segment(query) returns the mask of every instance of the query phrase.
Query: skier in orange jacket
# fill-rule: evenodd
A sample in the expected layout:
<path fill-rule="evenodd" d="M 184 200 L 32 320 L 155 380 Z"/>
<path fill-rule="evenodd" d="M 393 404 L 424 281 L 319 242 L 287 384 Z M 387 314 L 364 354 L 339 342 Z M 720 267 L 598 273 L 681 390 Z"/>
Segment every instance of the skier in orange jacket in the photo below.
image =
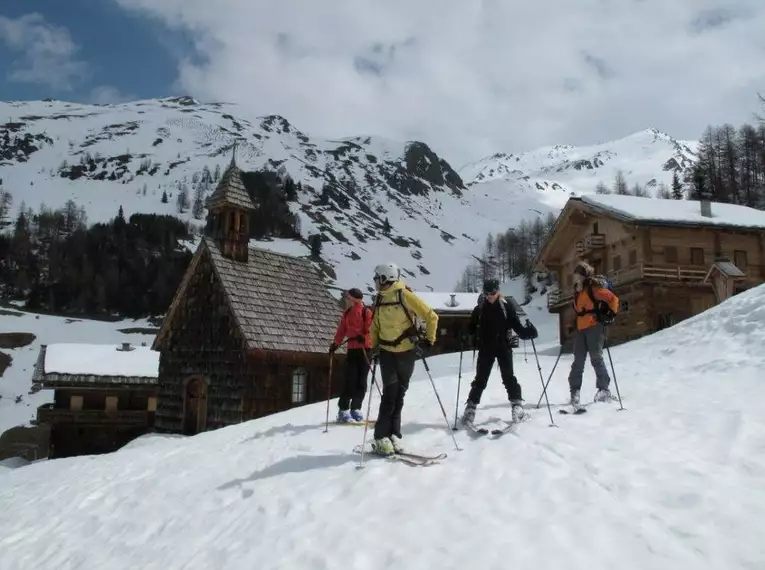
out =
<path fill-rule="evenodd" d="M 577 331 L 574 338 L 574 358 L 568 378 L 571 397 L 570 404 L 577 410 L 580 406 L 580 393 L 585 361 L 588 354 L 596 375 L 596 384 L 597 390 L 594 400 L 599 403 L 613 399 L 609 390 L 610 378 L 603 356 L 603 351 L 605 336 L 605 323 L 610 322 L 619 310 L 619 298 L 608 288 L 606 283 L 596 277 L 593 269 L 588 263 L 581 261 L 574 270 L 574 309 L 576 313 L 576 323 Z"/>

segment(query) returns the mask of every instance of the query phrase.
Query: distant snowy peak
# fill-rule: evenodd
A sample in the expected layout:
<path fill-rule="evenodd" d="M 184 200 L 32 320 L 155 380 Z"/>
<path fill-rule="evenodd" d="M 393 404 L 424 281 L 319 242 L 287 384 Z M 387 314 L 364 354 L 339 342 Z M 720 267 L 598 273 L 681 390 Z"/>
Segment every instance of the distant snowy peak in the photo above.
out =
<path fill-rule="evenodd" d="M 610 184 L 617 170 L 623 171 L 629 180 L 631 173 L 641 185 L 654 186 L 658 182 L 657 175 L 664 173 L 679 172 L 690 166 L 695 159 L 696 142 L 679 141 L 656 128 L 649 128 L 618 140 L 589 146 L 555 145 L 521 153 L 498 153 L 462 167 L 459 172 L 468 187 L 475 184 L 498 180 L 533 182 L 537 188 L 550 187 L 576 192 L 591 192 L 599 181 Z M 579 186 L 586 180 L 590 188 Z"/>

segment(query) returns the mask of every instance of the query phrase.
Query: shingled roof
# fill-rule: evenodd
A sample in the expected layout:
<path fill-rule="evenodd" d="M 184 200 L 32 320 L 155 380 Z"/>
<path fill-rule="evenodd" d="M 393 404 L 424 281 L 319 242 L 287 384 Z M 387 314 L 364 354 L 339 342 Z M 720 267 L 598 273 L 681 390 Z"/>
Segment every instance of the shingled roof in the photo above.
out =
<path fill-rule="evenodd" d="M 208 250 L 216 272 L 222 283 L 238 324 L 250 349 L 302 352 L 326 353 L 333 339 L 342 312 L 336 299 L 331 296 L 317 269 L 307 260 L 256 248 L 249 248 L 248 262 L 235 261 L 223 256 L 215 242 L 209 238 L 205 238 L 202 246 Z"/>
<path fill-rule="evenodd" d="M 223 206 L 229 206 L 250 211 L 256 210 L 246 190 L 243 182 L 241 178 L 241 170 L 236 166 L 233 156 L 232 161 L 223 174 L 213 194 L 208 197 L 206 203 L 207 209 Z"/>

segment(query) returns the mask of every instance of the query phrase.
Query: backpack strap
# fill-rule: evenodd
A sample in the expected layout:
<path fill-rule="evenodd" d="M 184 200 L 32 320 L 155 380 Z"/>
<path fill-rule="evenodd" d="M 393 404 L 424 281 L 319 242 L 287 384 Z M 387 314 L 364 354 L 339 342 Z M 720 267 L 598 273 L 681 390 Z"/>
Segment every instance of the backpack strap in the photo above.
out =
<path fill-rule="evenodd" d="M 386 346 L 396 346 L 405 340 L 414 336 L 418 337 L 417 328 L 411 314 L 403 301 L 403 290 L 399 289 L 397 292 L 397 297 L 396 301 L 390 302 L 381 302 L 382 296 L 378 295 L 378 306 L 400 306 L 406 315 L 411 325 L 411 327 L 402 332 L 394 341 L 385 341 L 378 337 L 379 344 Z M 412 290 L 407 287 L 407 289 Z"/>
<path fill-rule="evenodd" d="M 595 314 L 597 322 L 606 325 L 610 324 L 614 321 L 615 315 L 609 310 L 605 315 L 599 308 L 599 301 L 595 299 L 592 283 L 590 282 L 587 286 L 586 291 L 593 305 L 593 309 L 589 309 L 581 312 L 575 311 L 579 317 L 588 314 Z"/>

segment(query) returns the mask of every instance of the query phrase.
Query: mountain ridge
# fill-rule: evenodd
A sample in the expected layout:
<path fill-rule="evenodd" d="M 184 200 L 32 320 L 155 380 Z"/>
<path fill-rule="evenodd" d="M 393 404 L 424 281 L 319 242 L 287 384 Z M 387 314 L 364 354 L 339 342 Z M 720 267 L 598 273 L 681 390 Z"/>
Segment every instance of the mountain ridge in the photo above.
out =
<path fill-rule="evenodd" d="M 0 102 L 0 115 L 8 120 L 0 126 L 0 176 L 4 181 L 3 189 L 14 195 L 13 214 L 24 201 L 27 206 L 43 203 L 58 209 L 69 199 L 86 208 L 89 223 L 111 220 L 121 205 L 126 212 L 172 214 L 201 227 L 205 216 L 195 220 L 190 205 L 178 213 L 177 196 L 184 190 L 190 199 L 204 170 L 217 171 L 229 164 L 235 142 L 237 164 L 244 170 L 267 169 L 301 183 L 301 191 L 289 206 L 300 220 L 300 232 L 305 243 L 311 235 L 321 235 L 323 258 L 335 285 L 372 287 L 371 270 L 379 261 L 396 261 L 412 285 L 424 289 L 451 289 L 461 270 L 454 260 L 480 254 L 485 236 L 558 211 L 572 191 L 564 173 L 576 168 L 570 161 L 533 159 L 541 150 L 524 153 L 523 169 L 504 169 L 501 176 L 488 174 L 486 158 L 458 171 L 422 141 L 397 141 L 368 134 L 329 139 L 308 136 L 279 114 L 246 119 L 229 103 L 201 103 L 192 97 L 182 96 L 107 105 L 90 105 L 53 100 Z M 669 140 L 664 139 L 640 168 L 651 172 L 675 157 Z M 306 243 L 285 245 L 274 239 L 260 244 L 304 255 L 310 253 Z M 581 147 L 558 145 L 560 157 L 576 156 Z M 594 182 L 577 184 L 577 190 L 595 191 Z M 606 163 L 614 152 L 604 148 L 598 159 Z M 506 167 L 512 159 L 522 155 L 502 155 Z M 213 183 L 204 189 L 205 198 L 215 188 Z"/>

